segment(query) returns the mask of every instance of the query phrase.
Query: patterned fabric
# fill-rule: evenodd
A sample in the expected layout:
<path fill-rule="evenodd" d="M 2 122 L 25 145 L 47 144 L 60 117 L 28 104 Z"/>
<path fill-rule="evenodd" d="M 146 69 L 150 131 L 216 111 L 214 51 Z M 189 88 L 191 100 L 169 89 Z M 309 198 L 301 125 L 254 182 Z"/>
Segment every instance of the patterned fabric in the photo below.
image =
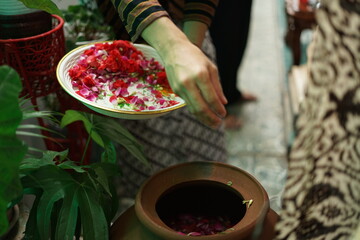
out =
<path fill-rule="evenodd" d="M 317 240 L 324 239 L 329 240 L 356 239 L 351 237 L 359 225 L 360 215 L 360 30 L 360 0 L 323 0 L 317 13 L 318 31 L 314 41 L 314 51 L 310 66 L 310 77 L 306 97 L 301 108 L 301 112 L 297 123 L 298 133 L 290 154 L 288 176 L 283 198 L 283 209 L 280 215 L 280 220 L 276 226 L 277 234 L 276 239 L 283 239 L 290 240 L 294 239 L 305 240 L 310 239 Z"/>
<path fill-rule="evenodd" d="M 161 6 L 158 1 L 154 0 L 149 0 L 145 1 L 141 0 L 121 0 L 123 1 L 116 0 L 112 0 L 113 3 L 127 31 L 131 37 L 132 41 L 136 40 L 140 35 L 141 33 L 146 27 L 148 25 L 159 17 L 168 16 L 167 12 Z"/>
<path fill-rule="evenodd" d="M 122 120 L 119 122 L 132 133 L 144 147 L 145 152 L 150 163 L 150 167 L 147 167 L 136 159 L 124 149 L 119 146 L 119 162 L 122 172 L 123 177 L 119 187 L 119 195 L 122 197 L 134 198 L 139 188 L 143 182 L 153 174 L 162 169 L 172 165 L 184 162 L 199 161 L 214 161 L 225 162 L 227 158 L 223 129 L 216 131 L 209 128 L 203 125 L 198 121 L 184 108 L 173 112 L 161 117 L 147 120 Z"/>
<path fill-rule="evenodd" d="M 141 33 L 148 25 L 159 17 L 170 16 L 174 21 L 178 23 L 182 21 L 189 21 L 191 20 L 203 22 L 209 26 L 215 13 L 215 10 L 219 0 L 136 0 L 96 0 L 100 10 L 103 14 L 107 23 L 114 27 L 118 39 L 120 39 L 136 41 L 139 37 Z"/>
<path fill-rule="evenodd" d="M 210 161 L 225 162 L 227 158 L 227 152 L 225 146 L 224 127 L 216 130 L 209 128 L 201 123 L 191 114 L 184 107 L 166 115 L 157 118 L 145 120 L 120 120 L 120 124 L 128 129 L 138 140 L 143 146 L 150 164 L 149 168 L 135 158 L 126 150 L 118 145 L 119 162 L 122 172 L 122 178 L 119 182 L 119 186 L 118 191 L 120 196 L 124 198 L 134 198 L 142 183 L 152 175 L 158 171 L 169 166 L 183 162 L 200 161 Z M 212 61 L 215 61 L 215 50 L 209 34 L 207 31 L 202 47 L 202 49 Z"/>

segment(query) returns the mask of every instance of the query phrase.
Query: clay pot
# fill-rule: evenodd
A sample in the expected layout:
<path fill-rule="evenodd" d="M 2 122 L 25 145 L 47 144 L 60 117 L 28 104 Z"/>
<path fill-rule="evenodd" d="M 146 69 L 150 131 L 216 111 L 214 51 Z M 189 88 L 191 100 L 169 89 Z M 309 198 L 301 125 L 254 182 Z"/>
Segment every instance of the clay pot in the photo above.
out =
<path fill-rule="evenodd" d="M 229 240 L 272 239 L 274 226 L 278 215 L 270 209 L 268 195 L 259 182 L 247 172 L 228 164 L 212 162 L 190 162 L 169 167 L 154 175 L 142 185 L 136 198 L 134 206 L 129 209 L 116 220 L 111 228 L 110 240 L 184 240 L 188 239 L 205 240 Z M 234 225 L 222 233 L 202 236 L 191 236 L 181 235 L 170 227 L 166 220 L 174 214 L 195 211 L 208 215 L 226 215 Z"/>

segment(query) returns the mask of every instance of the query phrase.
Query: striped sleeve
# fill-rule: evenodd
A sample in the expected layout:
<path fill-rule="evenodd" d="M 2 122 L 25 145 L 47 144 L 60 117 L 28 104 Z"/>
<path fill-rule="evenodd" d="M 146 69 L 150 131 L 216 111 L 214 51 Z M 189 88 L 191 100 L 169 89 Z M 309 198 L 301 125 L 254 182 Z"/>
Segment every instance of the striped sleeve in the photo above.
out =
<path fill-rule="evenodd" d="M 143 30 L 151 23 L 158 18 L 165 16 L 169 17 L 168 14 L 156 0 L 111 0 L 116 8 L 123 23 L 126 29 L 130 36 L 132 41 L 135 41 L 140 35 Z"/>
<path fill-rule="evenodd" d="M 185 0 L 184 15 L 184 21 L 190 21 L 190 20 L 203 22 L 204 23 L 209 26 L 211 26 L 210 25 L 215 14 L 216 9 L 219 0 Z"/>

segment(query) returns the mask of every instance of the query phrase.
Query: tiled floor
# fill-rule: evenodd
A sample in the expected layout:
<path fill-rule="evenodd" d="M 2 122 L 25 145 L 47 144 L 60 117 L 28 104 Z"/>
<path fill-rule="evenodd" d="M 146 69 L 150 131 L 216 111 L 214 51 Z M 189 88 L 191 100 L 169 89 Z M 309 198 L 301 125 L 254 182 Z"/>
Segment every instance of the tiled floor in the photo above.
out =
<path fill-rule="evenodd" d="M 244 125 L 240 130 L 227 131 L 227 143 L 229 154 L 229 163 L 242 168 L 256 177 L 268 192 L 271 202 L 271 207 L 275 210 L 280 210 L 280 197 L 286 177 L 286 159 L 291 133 L 291 119 L 286 82 L 285 50 L 283 40 L 283 8 L 280 0 L 254 0 L 249 40 L 242 66 L 239 70 L 238 79 L 239 88 L 255 93 L 258 97 L 258 101 L 235 107 L 229 110 L 235 113 L 243 119 Z"/>

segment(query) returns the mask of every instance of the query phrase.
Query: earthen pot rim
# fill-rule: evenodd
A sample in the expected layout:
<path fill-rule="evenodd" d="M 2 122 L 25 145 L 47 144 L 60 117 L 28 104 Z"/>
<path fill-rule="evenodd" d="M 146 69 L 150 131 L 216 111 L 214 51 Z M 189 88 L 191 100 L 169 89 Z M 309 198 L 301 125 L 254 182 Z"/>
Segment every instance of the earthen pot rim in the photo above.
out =
<path fill-rule="evenodd" d="M 221 240 L 226 235 L 226 239 L 240 239 L 248 237 L 254 230 L 257 225 L 262 223 L 270 208 L 269 199 L 265 190 L 259 182 L 252 175 L 241 169 L 229 164 L 217 162 L 195 161 L 174 165 L 166 168 L 158 172 L 148 179 L 141 187 L 136 197 L 135 204 L 135 212 L 138 218 L 143 225 L 162 239 L 171 240 L 177 240 L 194 239 L 194 237 L 181 235 L 177 233 L 165 224 L 158 215 L 155 207 L 158 200 L 166 190 L 177 185 L 186 182 L 199 181 L 212 181 L 229 186 L 238 193 L 246 200 L 253 200 L 252 205 L 247 208 L 245 215 L 233 228 L 226 230 L 224 234 L 218 234 L 202 236 L 197 236 L 196 239 L 203 240 Z"/>

